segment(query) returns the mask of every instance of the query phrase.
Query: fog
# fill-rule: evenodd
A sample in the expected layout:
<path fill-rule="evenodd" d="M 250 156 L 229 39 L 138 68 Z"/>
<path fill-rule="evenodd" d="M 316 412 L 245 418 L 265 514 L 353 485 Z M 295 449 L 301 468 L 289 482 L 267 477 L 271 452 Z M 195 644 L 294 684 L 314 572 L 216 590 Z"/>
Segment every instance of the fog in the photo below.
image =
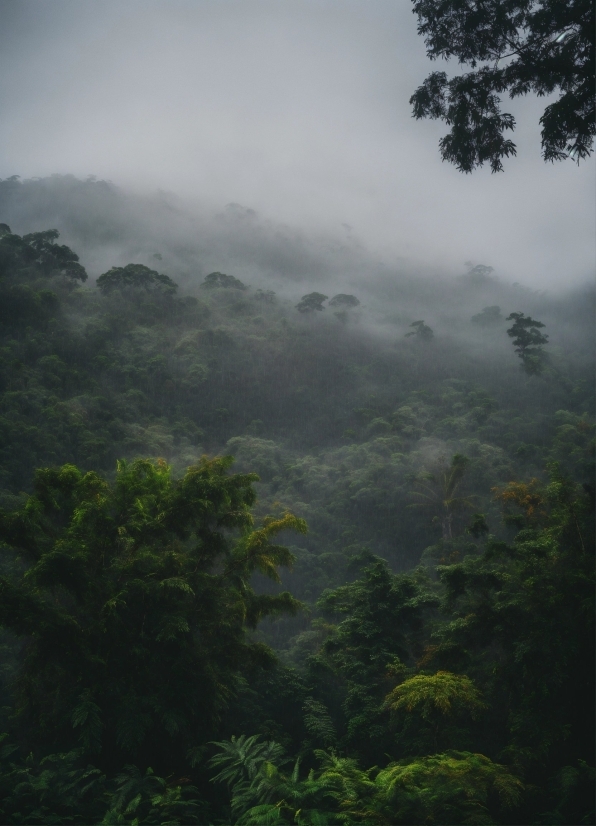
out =
<path fill-rule="evenodd" d="M 322 2 L 281 3 L 262 1 L 77 2 L 0 3 L 1 31 L 2 108 L 0 178 L 65 174 L 111 180 L 118 195 L 110 213 L 109 195 L 77 217 L 76 187 L 51 187 L 34 209 L 31 200 L 4 199 L 5 219 L 19 233 L 56 225 L 94 274 L 126 258 L 146 263 L 155 252 L 177 273 L 234 267 L 256 287 L 260 279 L 334 279 L 340 270 L 351 283 L 393 273 L 462 275 L 465 261 L 492 265 L 503 280 L 555 292 L 592 280 L 594 268 L 594 163 L 545 165 L 540 156 L 538 119 L 546 102 L 523 98 L 506 107 L 516 115 L 518 156 L 505 162 L 505 172 L 494 176 L 486 169 L 467 176 L 440 161 L 437 144 L 445 128 L 436 122 L 412 120 L 408 98 L 431 69 L 409 3 Z"/>

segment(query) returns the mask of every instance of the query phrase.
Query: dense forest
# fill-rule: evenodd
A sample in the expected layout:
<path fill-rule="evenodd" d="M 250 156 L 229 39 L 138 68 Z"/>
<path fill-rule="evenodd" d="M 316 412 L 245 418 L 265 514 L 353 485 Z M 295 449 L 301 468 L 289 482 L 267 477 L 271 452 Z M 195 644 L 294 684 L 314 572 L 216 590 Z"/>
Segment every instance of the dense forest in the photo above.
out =
<path fill-rule="evenodd" d="M 551 295 L 506 282 L 487 263 L 470 262 L 457 277 L 378 262 L 355 242 L 305 238 L 233 204 L 213 219 L 187 215 L 171 200 L 128 195 L 106 181 L 58 178 L 0 181 L 0 623 L 0 808 L 2 824 L 589 824 L 594 822 L 594 417 L 593 288 Z"/>

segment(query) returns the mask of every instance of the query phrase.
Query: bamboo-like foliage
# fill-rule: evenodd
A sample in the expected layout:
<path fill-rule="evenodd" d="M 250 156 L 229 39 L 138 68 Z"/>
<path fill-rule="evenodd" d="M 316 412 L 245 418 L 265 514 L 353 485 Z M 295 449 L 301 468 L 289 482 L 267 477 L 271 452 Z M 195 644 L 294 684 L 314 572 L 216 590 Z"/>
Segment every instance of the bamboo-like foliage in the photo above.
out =
<path fill-rule="evenodd" d="M 277 566 L 292 564 L 289 550 L 270 541 L 282 530 L 306 530 L 304 522 L 287 513 L 254 531 L 250 508 L 255 498 L 252 485 L 256 475 L 229 475 L 230 457 L 203 461 L 176 481 L 164 461 L 119 462 L 113 485 L 94 473 L 83 474 L 73 466 L 38 471 L 34 492 L 20 511 L 0 514 L 0 537 L 28 562 L 25 574 L 0 579 L 0 621 L 26 640 L 26 656 L 18 679 L 19 715 L 37 730 L 42 742 L 55 747 L 71 741 L 74 729 L 82 748 L 109 763 L 115 754 L 136 755 L 145 765 L 176 764 L 190 749 L 205 743 L 235 691 L 238 671 L 248 664 L 271 660 L 267 647 L 248 641 L 244 631 L 269 614 L 297 610 L 299 603 L 288 594 L 256 595 L 250 584 L 250 576 L 257 570 L 279 581 Z"/>

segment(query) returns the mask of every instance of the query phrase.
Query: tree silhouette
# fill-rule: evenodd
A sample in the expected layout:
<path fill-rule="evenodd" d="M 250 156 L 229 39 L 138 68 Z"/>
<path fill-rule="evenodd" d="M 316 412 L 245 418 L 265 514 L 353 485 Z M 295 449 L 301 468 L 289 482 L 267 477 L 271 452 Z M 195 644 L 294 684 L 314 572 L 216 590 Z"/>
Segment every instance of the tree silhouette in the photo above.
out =
<path fill-rule="evenodd" d="M 514 324 L 507 331 L 508 336 L 512 337 L 515 350 L 522 362 L 522 368 L 530 375 L 539 375 L 543 370 L 546 358 L 543 347 L 548 341 L 548 336 L 540 333 L 540 329 L 545 327 L 543 323 L 521 313 L 512 313 L 507 317 L 507 321 L 513 320 Z"/>
<path fill-rule="evenodd" d="M 405 334 L 406 337 L 416 337 L 417 340 L 426 342 L 431 341 L 434 337 L 434 332 L 422 319 L 414 322 L 410 325 L 414 330 Z"/>
<path fill-rule="evenodd" d="M 235 277 L 221 272 L 215 271 L 206 276 L 202 285 L 201 286 L 205 288 L 216 288 L 235 289 L 243 291 L 248 289 L 245 284 Z"/>
<path fill-rule="evenodd" d="M 323 302 L 329 298 L 323 294 L 317 292 L 313 292 L 302 297 L 300 301 L 296 306 L 296 309 L 301 313 L 309 313 L 315 311 L 322 311 L 326 308 L 322 307 Z"/>
<path fill-rule="evenodd" d="M 445 72 L 432 72 L 410 99 L 415 118 L 442 119 L 451 129 L 439 142 L 441 156 L 466 174 L 488 162 L 494 173 L 503 169 L 502 159 L 517 154 L 516 145 L 504 135 L 516 127 L 513 115 L 501 111 L 500 93 L 508 92 L 511 98 L 534 92 L 539 97 L 559 92 L 559 98 L 547 106 L 540 120 L 542 127 L 542 154 L 545 162 L 571 158 L 577 162 L 591 155 L 596 128 L 594 94 L 594 3 L 590 0 L 531 2 L 527 0 L 487 0 L 481 4 L 456 0 L 414 0 L 414 12 L 418 17 L 418 33 L 423 36 L 430 60 L 456 58 L 460 65 L 469 65 L 473 71 L 449 78 Z"/>
<path fill-rule="evenodd" d="M 130 289 L 137 290 L 141 289 L 149 292 L 172 296 L 177 290 L 177 284 L 166 275 L 157 272 L 143 265 L 130 263 L 124 267 L 113 267 L 107 272 L 99 276 L 97 280 L 97 286 L 103 294 L 107 295 L 117 290 L 121 291 Z"/>
<path fill-rule="evenodd" d="M 435 513 L 435 517 L 441 524 L 443 541 L 453 539 L 453 531 L 452 527 L 454 514 L 458 511 L 473 507 L 472 498 L 459 495 L 459 489 L 466 472 L 469 462 L 468 458 L 460 454 L 455 454 L 448 466 L 442 468 L 436 473 L 426 473 L 414 482 L 419 489 L 411 494 L 422 501 L 409 506 L 425 508 Z"/>

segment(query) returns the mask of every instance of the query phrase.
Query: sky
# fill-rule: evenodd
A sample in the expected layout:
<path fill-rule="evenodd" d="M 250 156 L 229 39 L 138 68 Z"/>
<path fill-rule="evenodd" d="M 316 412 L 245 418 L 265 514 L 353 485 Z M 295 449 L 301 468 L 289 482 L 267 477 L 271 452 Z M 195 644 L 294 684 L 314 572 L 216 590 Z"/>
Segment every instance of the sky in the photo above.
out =
<path fill-rule="evenodd" d="M 139 192 L 163 190 L 217 212 L 229 202 L 253 209 L 266 219 L 310 231 L 351 236 L 382 260 L 407 259 L 459 275 L 467 262 L 489 264 L 509 280 L 552 290 L 592 280 L 595 266 L 595 163 L 545 165 L 540 156 L 539 118 L 546 102 L 529 97 L 507 103 L 506 110 L 516 115 L 518 157 L 505 161 L 505 172 L 493 176 L 487 168 L 466 176 L 440 160 L 437 144 L 446 127 L 439 122 L 413 120 L 408 99 L 429 72 L 442 66 L 429 62 L 408 0 L 0 0 L 0 176 L 93 175 Z"/>

